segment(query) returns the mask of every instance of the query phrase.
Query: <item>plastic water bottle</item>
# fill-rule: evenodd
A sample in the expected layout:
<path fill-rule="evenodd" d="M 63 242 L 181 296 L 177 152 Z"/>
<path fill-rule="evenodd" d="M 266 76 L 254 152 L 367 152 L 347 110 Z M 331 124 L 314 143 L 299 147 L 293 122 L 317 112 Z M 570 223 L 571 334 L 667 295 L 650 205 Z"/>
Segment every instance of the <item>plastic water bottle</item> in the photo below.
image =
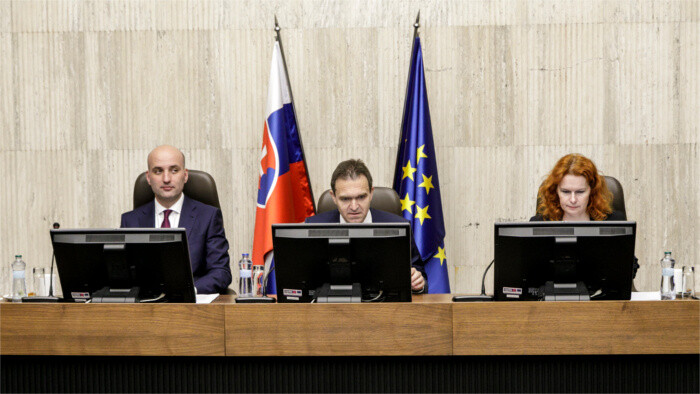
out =
<path fill-rule="evenodd" d="M 252 262 L 249 257 L 249 253 L 243 253 L 242 257 L 239 261 L 239 287 L 238 296 L 252 296 Z"/>
<path fill-rule="evenodd" d="M 13 263 L 12 264 L 13 276 L 12 289 L 12 302 L 22 302 L 22 297 L 26 297 L 26 290 L 25 273 L 26 263 L 22 259 L 22 255 L 16 255 Z"/>
<path fill-rule="evenodd" d="M 674 270 L 675 260 L 671 256 L 671 252 L 665 252 L 663 259 L 662 258 L 660 262 L 662 269 L 661 287 L 660 290 L 662 300 L 674 300 L 676 297 L 675 285 L 674 280 Z"/>

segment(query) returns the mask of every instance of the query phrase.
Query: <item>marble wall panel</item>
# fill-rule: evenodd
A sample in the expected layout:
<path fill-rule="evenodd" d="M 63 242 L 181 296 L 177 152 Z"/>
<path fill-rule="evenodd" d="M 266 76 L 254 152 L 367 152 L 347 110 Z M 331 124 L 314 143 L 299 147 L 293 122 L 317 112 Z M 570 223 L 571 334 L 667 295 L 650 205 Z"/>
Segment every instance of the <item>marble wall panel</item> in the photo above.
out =
<path fill-rule="evenodd" d="M 7 150 L 17 149 L 19 136 L 15 127 L 15 99 L 13 85 L 13 68 L 12 64 L 13 54 L 13 38 L 11 34 L 3 32 L 0 35 L 0 75 L 0 91 L 3 92 L 0 96 L 0 151 Z"/>

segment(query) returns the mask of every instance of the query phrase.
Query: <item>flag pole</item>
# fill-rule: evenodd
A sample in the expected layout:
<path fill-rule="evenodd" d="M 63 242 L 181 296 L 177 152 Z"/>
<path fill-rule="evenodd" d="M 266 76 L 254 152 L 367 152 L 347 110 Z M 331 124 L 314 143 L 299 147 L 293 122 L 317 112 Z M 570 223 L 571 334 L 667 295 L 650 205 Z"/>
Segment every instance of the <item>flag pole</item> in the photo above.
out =
<path fill-rule="evenodd" d="M 279 45 L 283 64 L 284 71 L 288 84 L 289 92 L 295 119 L 298 137 L 301 149 L 304 168 L 309 184 L 309 192 L 311 197 L 314 214 L 316 211 L 316 205 L 311 184 L 309 172 L 307 167 L 307 163 L 305 158 L 305 154 L 296 111 L 296 106 L 294 105 L 294 101 L 291 84 L 287 68 L 286 60 L 283 48 L 282 40 L 280 32 L 281 29 L 278 23 L 276 15 L 274 15 L 276 37 L 275 38 Z"/>
<path fill-rule="evenodd" d="M 420 26 L 419 20 L 420 18 L 420 9 L 417 14 L 416 20 L 414 24 L 414 33 L 412 41 L 411 55 L 411 59 L 409 65 L 409 71 L 407 79 L 404 107 L 401 120 L 401 125 L 399 142 L 398 147 L 400 148 L 404 137 L 405 118 L 407 110 L 409 90 L 410 85 L 411 73 L 411 67 L 413 64 L 413 59 L 415 47 L 416 37 L 418 37 L 418 30 Z M 404 163 L 400 163 L 401 155 L 404 153 L 399 149 L 397 149 L 396 165 L 400 166 Z M 394 183 L 393 187 L 395 190 L 398 186 Z"/>

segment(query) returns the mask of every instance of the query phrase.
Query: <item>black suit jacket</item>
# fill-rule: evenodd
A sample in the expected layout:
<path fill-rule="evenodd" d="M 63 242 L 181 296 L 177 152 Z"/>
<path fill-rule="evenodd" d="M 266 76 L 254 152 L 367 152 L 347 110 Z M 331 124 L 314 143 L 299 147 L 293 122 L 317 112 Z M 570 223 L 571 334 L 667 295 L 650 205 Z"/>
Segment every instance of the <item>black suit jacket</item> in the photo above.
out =
<path fill-rule="evenodd" d="M 404 218 L 387 212 L 370 208 L 373 223 L 397 223 L 410 222 Z M 307 217 L 305 221 L 307 223 L 340 223 L 340 212 L 336 209 L 312 216 Z M 425 264 L 422 260 L 419 252 L 411 232 L 411 264 L 416 270 L 420 271 L 426 280 L 426 284 L 423 292 L 427 292 L 428 286 L 424 266 Z"/>
<path fill-rule="evenodd" d="M 232 281 L 232 276 L 230 268 L 230 260 L 228 252 L 229 246 L 224 232 L 222 215 L 221 210 L 185 196 L 178 226 L 186 229 L 191 265 L 195 286 L 199 294 L 205 294 L 224 293 Z M 155 202 L 152 201 L 122 215 L 121 228 L 155 228 Z"/>

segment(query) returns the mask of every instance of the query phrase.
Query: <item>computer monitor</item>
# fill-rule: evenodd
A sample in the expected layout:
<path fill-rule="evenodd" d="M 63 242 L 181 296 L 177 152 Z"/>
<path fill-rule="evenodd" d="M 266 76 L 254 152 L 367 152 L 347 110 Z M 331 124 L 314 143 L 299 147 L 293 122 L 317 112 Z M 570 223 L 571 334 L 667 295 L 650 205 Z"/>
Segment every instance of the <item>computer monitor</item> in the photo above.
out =
<path fill-rule="evenodd" d="M 633 274 L 636 223 L 624 221 L 548 222 L 496 223 L 494 242 L 494 294 L 496 300 L 630 300 Z"/>
<path fill-rule="evenodd" d="M 195 289 L 192 275 L 186 234 L 186 230 L 182 228 L 163 229 L 159 228 L 126 228 L 122 229 L 67 229 L 51 230 L 51 237 L 61 284 L 65 301 L 118 303 L 123 302 L 167 302 L 190 303 L 196 302 Z"/>
<path fill-rule="evenodd" d="M 272 226 L 273 236 L 275 271 L 278 302 L 350 302 L 373 301 L 411 302 L 410 276 L 411 268 L 411 233 L 409 223 L 373 223 L 369 224 L 277 224 Z"/>

